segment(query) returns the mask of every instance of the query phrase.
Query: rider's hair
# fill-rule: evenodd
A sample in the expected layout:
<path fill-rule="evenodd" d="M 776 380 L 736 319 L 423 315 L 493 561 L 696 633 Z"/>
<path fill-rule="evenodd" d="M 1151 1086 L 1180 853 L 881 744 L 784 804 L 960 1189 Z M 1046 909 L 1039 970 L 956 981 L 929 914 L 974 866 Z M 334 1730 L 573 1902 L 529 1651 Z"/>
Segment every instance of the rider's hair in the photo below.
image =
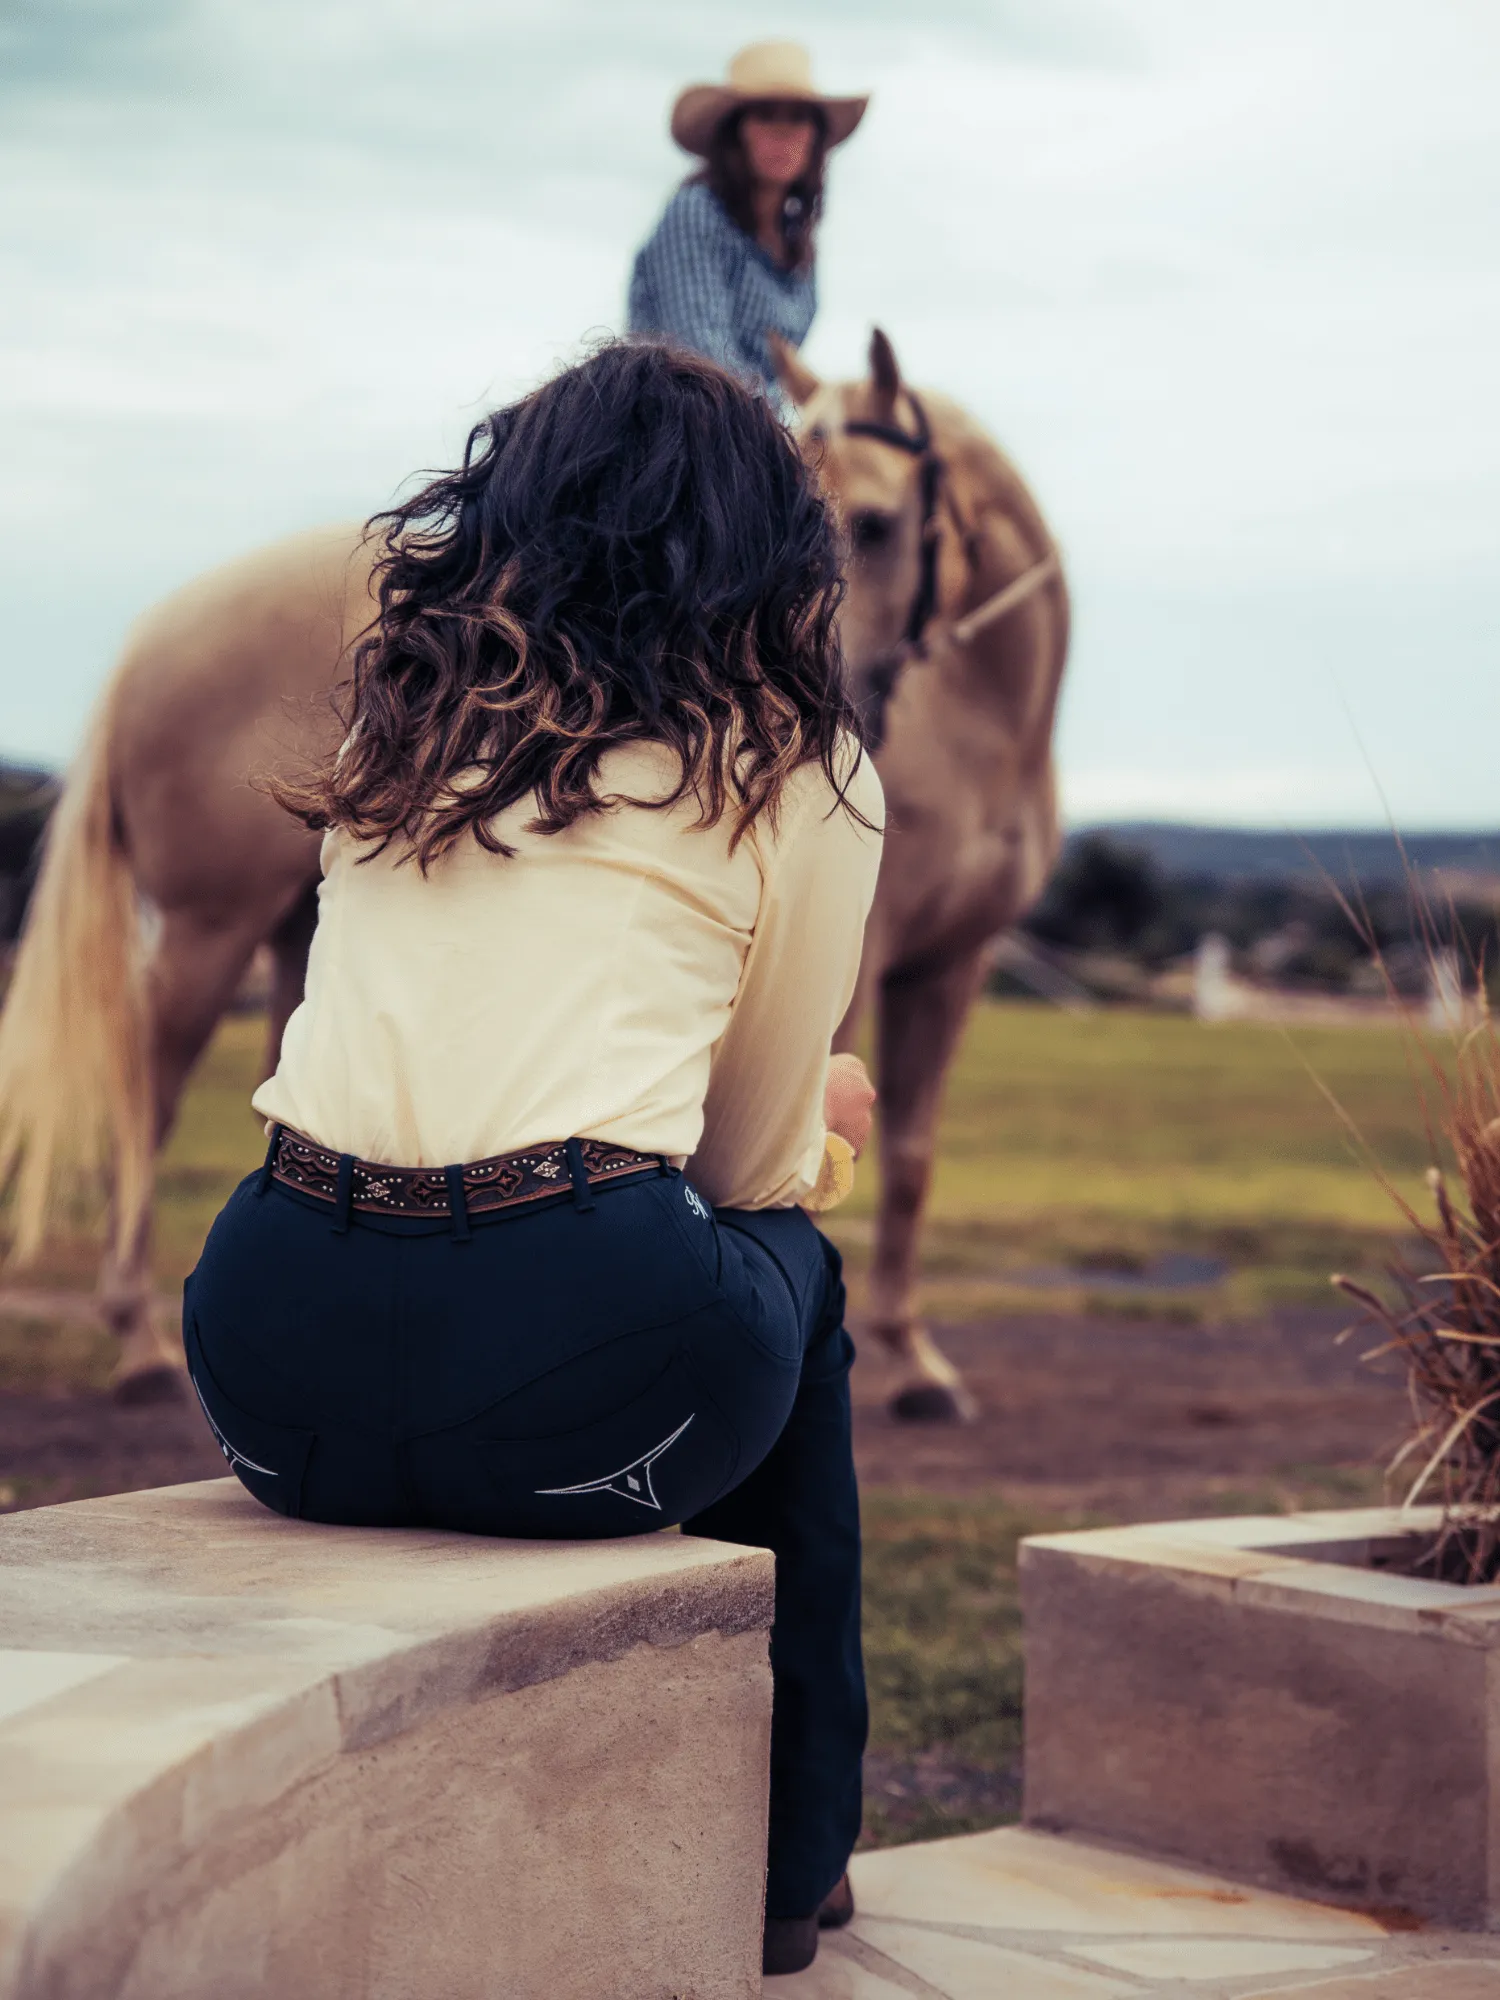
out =
<path fill-rule="evenodd" d="M 759 229 L 754 204 L 754 180 L 740 130 L 744 115 L 755 106 L 745 105 L 727 115 L 712 134 L 705 165 L 688 179 L 706 185 L 739 228 L 754 240 Z M 822 108 L 813 102 L 807 106 L 815 128 L 815 140 L 806 170 L 788 188 L 780 220 L 784 263 L 790 270 L 807 271 L 813 262 L 816 226 L 823 211 L 828 122 Z"/>
<path fill-rule="evenodd" d="M 844 686 L 835 617 L 843 592 L 835 525 L 794 443 L 765 400 L 704 359 L 657 343 L 615 342 L 472 429 L 461 465 L 369 523 L 384 543 L 375 569 L 380 614 L 355 650 L 352 677 L 342 691 L 348 734 L 336 762 L 309 781 L 274 786 L 275 796 L 309 825 L 408 848 L 423 868 L 469 833 L 491 852 L 509 852 L 490 823 L 506 806 L 535 796 L 534 829 L 553 834 L 614 801 L 597 786 L 600 759 L 615 745 L 646 740 L 669 746 L 681 770 L 667 805 L 692 797 L 705 827 L 731 815 L 736 842 L 802 764 L 818 762 L 841 799 L 852 774 L 846 742 L 858 729 Z"/>

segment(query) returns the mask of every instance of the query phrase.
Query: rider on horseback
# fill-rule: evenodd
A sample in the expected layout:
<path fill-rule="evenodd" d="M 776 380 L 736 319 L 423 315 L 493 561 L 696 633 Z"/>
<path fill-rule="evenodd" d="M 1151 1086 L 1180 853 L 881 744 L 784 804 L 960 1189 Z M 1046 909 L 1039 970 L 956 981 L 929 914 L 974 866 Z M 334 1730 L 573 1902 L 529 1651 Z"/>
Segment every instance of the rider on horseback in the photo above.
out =
<path fill-rule="evenodd" d="M 697 351 L 781 400 L 769 335 L 800 347 L 816 314 L 815 231 L 822 207 L 826 155 L 856 129 L 868 101 L 865 97 L 830 98 L 813 86 L 808 54 L 797 44 L 774 42 L 744 48 L 730 63 L 726 85 L 694 85 L 680 93 L 672 113 L 671 132 L 678 145 L 706 163 L 675 192 L 653 234 L 636 257 L 629 292 L 630 333 L 662 336 Z"/>

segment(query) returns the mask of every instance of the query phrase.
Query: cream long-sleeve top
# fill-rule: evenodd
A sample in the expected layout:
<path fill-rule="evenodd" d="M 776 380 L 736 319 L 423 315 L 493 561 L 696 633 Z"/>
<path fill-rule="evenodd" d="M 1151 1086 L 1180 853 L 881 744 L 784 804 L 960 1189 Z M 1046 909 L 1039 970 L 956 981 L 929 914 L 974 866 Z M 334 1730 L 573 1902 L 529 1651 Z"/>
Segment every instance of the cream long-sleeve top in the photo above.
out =
<path fill-rule="evenodd" d="M 824 1155 L 823 1099 L 831 1038 L 851 999 L 879 863 L 884 804 L 872 763 L 863 757 L 846 790 L 873 832 L 839 806 L 819 765 L 802 766 L 787 783 L 774 824 L 764 814 L 732 848 L 730 819 L 704 829 L 694 800 L 663 809 L 623 802 L 669 796 L 677 762 L 662 745 L 630 744 L 605 755 L 597 787 L 617 802 L 553 835 L 528 830 L 535 804 L 518 802 L 493 823 L 514 854 L 497 856 L 467 837 L 422 874 L 414 861 L 329 833 L 304 999 L 288 1022 L 277 1072 L 252 1098 L 257 1111 L 327 1147 L 386 1165 L 444 1167 L 577 1135 L 669 1156 L 713 1204 L 750 1208 L 789 1206 L 813 1197 Z"/>

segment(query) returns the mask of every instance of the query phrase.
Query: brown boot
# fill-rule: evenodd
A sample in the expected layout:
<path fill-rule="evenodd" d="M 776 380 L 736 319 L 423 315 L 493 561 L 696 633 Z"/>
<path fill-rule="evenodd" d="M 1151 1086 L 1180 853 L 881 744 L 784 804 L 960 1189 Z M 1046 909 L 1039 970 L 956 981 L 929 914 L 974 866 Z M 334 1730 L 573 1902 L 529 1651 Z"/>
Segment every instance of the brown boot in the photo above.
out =
<path fill-rule="evenodd" d="M 820 1932 L 827 1929 L 843 1928 L 856 1913 L 852 1889 L 847 1871 L 820 1905 L 814 1917 L 806 1919 L 765 1919 L 763 1940 L 763 1974 L 769 1976 L 794 1973 L 803 1970 L 813 1962 L 817 1952 Z"/>
<path fill-rule="evenodd" d="M 849 1876 L 846 1872 L 824 1900 L 817 1913 L 817 1922 L 820 1930 L 842 1928 L 850 1922 L 855 1913 L 855 1905 Z"/>
<path fill-rule="evenodd" d="M 819 1920 L 816 1915 L 808 1918 L 765 1918 L 763 1938 L 763 1975 L 770 1976 L 793 1974 L 806 1969 L 816 1957 L 819 1941 Z"/>

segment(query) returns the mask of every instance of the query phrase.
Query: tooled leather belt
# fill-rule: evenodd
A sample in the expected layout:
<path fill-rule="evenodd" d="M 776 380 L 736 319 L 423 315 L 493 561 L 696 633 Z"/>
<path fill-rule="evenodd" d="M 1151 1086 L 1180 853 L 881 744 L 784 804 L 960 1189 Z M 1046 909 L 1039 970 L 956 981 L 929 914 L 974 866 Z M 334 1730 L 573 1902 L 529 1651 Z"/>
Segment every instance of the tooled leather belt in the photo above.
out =
<path fill-rule="evenodd" d="M 465 1208 L 470 1216 L 525 1204 L 570 1191 L 572 1180 L 567 1144 L 576 1144 L 584 1177 L 592 1187 L 664 1169 L 659 1157 L 589 1139 L 528 1149 L 467 1164 L 458 1169 L 394 1167 L 353 1159 L 347 1201 L 354 1211 L 410 1217 L 447 1217 L 452 1215 L 449 1172 L 460 1174 Z M 340 1155 L 283 1126 L 278 1132 L 271 1151 L 270 1177 L 288 1187 L 337 1205 L 340 1200 Z"/>

